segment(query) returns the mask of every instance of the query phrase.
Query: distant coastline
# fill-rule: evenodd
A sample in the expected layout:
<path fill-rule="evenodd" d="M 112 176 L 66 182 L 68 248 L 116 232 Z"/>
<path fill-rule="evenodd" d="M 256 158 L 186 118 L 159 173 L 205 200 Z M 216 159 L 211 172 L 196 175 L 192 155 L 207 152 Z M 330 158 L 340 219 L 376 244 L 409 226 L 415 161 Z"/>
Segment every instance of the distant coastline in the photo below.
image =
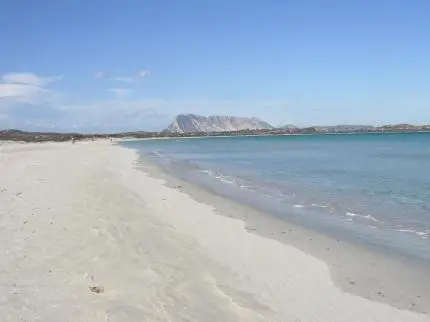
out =
<path fill-rule="evenodd" d="M 168 132 L 164 131 L 160 132 L 132 131 L 128 132 L 104 133 L 73 133 L 51 132 L 30 132 L 13 129 L 0 130 L 0 141 L 42 142 L 51 141 L 61 142 L 75 140 L 116 139 L 134 139 L 167 138 L 220 137 L 245 136 L 270 136 L 293 135 L 337 135 L 341 134 L 346 135 L 397 133 L 425 133 L 430 132 L 430 125 L 418 125 L 400 124 L 398 125 L 388 125 L 376 127 L 338 126 L 317 126 L 301 128 L 292 128 L 284 129 L 280 128 L 270 129 L 249 130 L 214 132 L 198 132 L 176 133 Z"/>

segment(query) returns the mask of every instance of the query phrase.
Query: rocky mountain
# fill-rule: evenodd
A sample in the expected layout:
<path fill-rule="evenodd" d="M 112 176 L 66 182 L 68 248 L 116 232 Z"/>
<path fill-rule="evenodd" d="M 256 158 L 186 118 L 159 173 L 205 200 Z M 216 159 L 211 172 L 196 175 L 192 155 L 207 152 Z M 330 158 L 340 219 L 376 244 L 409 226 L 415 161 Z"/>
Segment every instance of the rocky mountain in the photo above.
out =
<path fill-rule="evenodd" d="M 356 132 L 362 132 L 371 131 L 375 129 L 375 127 L 371 125 L 336 125 L 334 126 L 314 126 L 315 130 L 319 132 L 335 133 Z"/>
<path fill-rule="evenodd" d="M 291 124 L 285 124 L 287 125 L 283 125 L 279 127 L 279 129 L 284 130 L 295 130 L 300 129 L 296 126 Z"/>
<path fill-rule="evenodd" d="M 250 130 L 273 129 L 273 126 L 257 118 L 251 118 L 228 116 L 212 116 L 206 117 L 193 114 L 179 114 L 175 119 L 165 131 L 165 132 L 176 133 L 205 132 L 220 132 L 233 131 Z"/>

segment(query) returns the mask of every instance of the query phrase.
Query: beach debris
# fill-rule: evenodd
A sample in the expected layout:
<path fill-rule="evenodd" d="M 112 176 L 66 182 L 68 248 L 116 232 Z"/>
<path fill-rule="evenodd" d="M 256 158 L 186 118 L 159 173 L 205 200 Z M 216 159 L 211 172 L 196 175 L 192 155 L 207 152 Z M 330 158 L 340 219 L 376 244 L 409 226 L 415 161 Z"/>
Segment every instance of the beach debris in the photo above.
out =
<path fill-rule="evenodd" d="M 89 286 L 89 290 L 92 292 L 97 294 L 104 293 L 104 287 L 102 286 Z"/>
<path fill-rule="evenodd" d="M 385 297 L 385 295 L 382 291 L 379 291 L 376 293 L 382 297 Z"/>
<path fill-rule="evenodd" d="M 5 192 L 6 190 L 6 188 L 2 188 L 1 190 L 0 188 L 0 192 Z"/>

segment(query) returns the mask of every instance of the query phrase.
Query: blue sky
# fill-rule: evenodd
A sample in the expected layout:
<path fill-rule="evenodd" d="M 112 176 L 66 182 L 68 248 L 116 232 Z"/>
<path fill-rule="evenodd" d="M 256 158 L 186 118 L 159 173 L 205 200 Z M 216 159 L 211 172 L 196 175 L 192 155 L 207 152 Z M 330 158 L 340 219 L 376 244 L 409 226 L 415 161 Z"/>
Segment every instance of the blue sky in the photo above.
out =
<path fill-rule="evenodd" d="M 314 124 L 343 124 L 430 123 L 430 2 L 426 0 L 365 0 L 357 1 L 325 0 L 247 0 L 147 0 L 91 0 L 2 0 L 0 14 L 0 127 L 90 131 L 133 130 L 138 129 L 155 130 L 164 128 L 176 114 L 186 112 L 207 115 L 217 114 L 259 117 L 276 125 L 285 123 L 303 126 Z"/>

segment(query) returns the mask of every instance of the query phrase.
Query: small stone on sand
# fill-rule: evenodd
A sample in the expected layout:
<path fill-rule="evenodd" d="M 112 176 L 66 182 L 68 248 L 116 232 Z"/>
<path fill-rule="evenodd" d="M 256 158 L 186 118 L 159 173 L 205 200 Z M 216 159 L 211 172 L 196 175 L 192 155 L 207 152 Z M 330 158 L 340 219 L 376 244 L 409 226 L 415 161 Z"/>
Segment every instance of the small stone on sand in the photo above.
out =
<path fill-rule="evenodd" d="M 104 293 L 104 287 L 102 286 L 90 286 L 89 289 L 91 292 L 99 294 L 102 293 Z"/>

